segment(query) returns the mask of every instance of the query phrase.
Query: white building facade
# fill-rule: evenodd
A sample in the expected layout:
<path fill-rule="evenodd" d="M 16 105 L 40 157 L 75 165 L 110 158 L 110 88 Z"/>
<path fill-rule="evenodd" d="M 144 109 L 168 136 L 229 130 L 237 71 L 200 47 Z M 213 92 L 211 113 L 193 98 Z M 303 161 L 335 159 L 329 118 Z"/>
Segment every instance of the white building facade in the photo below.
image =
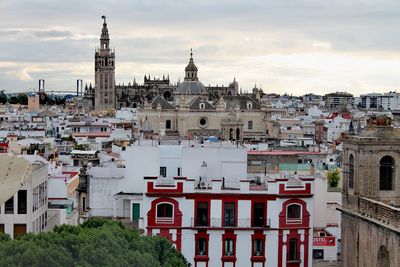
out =
<path fill-rule="evenodd" d="M 146 235 L 160 235 L 168 238 L 193 266 L 311 266 L 312 260 L 313 200 L 314 185 L 313 178 L 309 177 L 295 179 L 279 178 L 264 179 L 256 181 L 247 178 L 247 149 L 220 145 L 200 146 L 196 145 L 190 146 L 160 146 L 132 146 L 121 152 L 121 160 L 125 160 L 125 168 L 117 168 L 115 161 L 108 165 L 113 167 L 93 167 L 88 171 L 90 179 L 89 200 L 90 216 L 112 216 L 132 223 L 143 230 Z"/>
<path fill-rule="evenodd" d="M 47 164 L 43 161 L 33 161 L 30 166 L 31 170 L 27 174 L 21 187 L 14 193 L 12 197 L 0 205 L 0 232 L 10 235 L 10 237 L 15 238 L 28 232 L 37 233 L 47 230 L 48 209 L 47 204 L 47 187 L 48 169 Z M 35 156 L 29 158 L 29 160 L 33 160 Z"/>

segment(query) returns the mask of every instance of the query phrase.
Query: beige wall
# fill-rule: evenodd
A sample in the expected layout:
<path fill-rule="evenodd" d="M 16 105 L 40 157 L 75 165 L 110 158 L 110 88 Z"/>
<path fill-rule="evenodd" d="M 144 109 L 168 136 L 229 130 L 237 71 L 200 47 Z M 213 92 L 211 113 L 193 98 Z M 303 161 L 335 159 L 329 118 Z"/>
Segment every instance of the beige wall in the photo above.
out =
<path fill-rule="evenodd" d="M 187 136 L 189 131 L 194 130 L 201 132 L 202 128 L 204 131 L 213 130 L 221 131 L 221 121 L 229 116 L 229 112 L 223 111 L 173 111 L 141 110 L 138 113 L 138 118 L 143 122 L 146 118 L 149 121 L 154 132 L 158 133 L 165 128 L 166 120 L 171 120 L 171 131 L 178 131 L 181 136 Z M 243 122 L 243 131 L 247 133 L 260 133 L 265 134 L 266 127 L 263 119 L 265 113 L 260 111 L 247 111 L 243 112 L 239 111 L 234 114 Z M 207 126 L 203 128 L 199 125 L 199 121 L 202 117 L 207 119 Z M 253 121 L 253 129 L 249 130 L 248 127 L 248 121 Z"/>
<path fill-rule="evenodd" d="M 384 227 L 377 226 L 376 224 L 354 217 L 342 213 L 342 266 L 351 267 L 371 266 L 384 267 L 378 263 L 378 253 L 381 246 L 385 246 L 389 253 L 389 257 L 390 267 L 395 266 L 400 266 L 400 253 L 398 253 L 400 238 L 399 232 L 394 232 Z"/>
<path fill-rule="evenodd" d="M 28 96 L 28 108 L 29 112 L 39 112 L 40 108 L 39 95 L 34 95 L 32 96 Z"/>

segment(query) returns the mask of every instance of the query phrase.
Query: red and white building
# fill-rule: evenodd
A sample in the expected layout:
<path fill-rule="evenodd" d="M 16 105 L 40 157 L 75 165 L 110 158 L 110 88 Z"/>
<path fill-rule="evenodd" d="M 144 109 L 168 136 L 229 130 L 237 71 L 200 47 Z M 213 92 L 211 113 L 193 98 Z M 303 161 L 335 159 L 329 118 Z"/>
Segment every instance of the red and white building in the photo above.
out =
<path fill-rule="evenodd" d="M 147 234 L 163 236 L 170 240 L 193 266 L 258 266 L 262 267 L 277 266 L 312 266 L 313 208 L 314 177 L 298 177 L 284 178 L 277 174 L 273 177 L 264 177 L 254 180 L 247 177 L 247 149 L 217 145 L 213 146 L 165 146 L 132 146 L 121 152 L 121 159 L 125 160 L 125 168 L 119 169 L 110 177 L 107 167 L 92 167 L 89 171 L 90 182 L 89 197 L 90 216 L 109 216 L 111 212 L 113 217 L 133 222 Z"/>
<path fill-rule="evenodd" d="M 272 179 L 260 184 L 253 184 L 247 179 L 241 180 L 239 188 L 224 188 L 222 179 L 212 179 L 204 188 L 199 188 L 196 180 L 185 177 L 174 177 L 172 181 L 156 177 L 143 177 L 147 182 L 147 189 L 142 202 L 145 209 L 144 229 L 148 235 L 159 235 L 168 238 L 185 257 L 195 266 L 311 266 L 312 236 L 312 202 L 313 178 L 300 178 L 295 182 L 288 179 Z"/>

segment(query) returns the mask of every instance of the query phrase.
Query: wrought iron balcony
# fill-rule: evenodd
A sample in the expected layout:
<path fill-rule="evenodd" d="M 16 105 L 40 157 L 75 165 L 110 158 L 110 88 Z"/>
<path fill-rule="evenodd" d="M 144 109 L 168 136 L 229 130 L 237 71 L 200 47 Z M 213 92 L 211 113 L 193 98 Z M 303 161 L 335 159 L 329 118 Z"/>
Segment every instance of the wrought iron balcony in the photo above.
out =
<path fill-rule="evenodd" d="M 213 218 L 198 220 L 195 219 L 197 218 L 191 218 L 191 227 L 202 228 L 269 228 L 270 226 L 270 219 L 266 219 L 268 220 L 263 224 L 255 224 L 251 222 L 251 219 L 235 219 L 237 220 L 231 219 Z"/>

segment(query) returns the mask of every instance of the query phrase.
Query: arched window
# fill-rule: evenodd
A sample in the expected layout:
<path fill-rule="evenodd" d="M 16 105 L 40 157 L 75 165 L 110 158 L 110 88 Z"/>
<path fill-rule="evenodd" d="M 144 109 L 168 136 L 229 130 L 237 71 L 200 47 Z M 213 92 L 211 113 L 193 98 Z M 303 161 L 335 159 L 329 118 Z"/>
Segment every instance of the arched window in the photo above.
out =
<path fill-rule="evenodd" d="M 385 246 L 380 246 L 378 254 L 378 267 L 390 267 L 389 254 L 389 253 Z"/>
<path fill-rule="evenodd" d="M 380 175 L 379 184 L 380 190 L 394 190 L 394 159 L 390 156 L 385 156 L 381 159 L 380 164 Z"/>
<path fill-rule="evenodd" d="M 301 220 L 301 206 L 297 204 L 292 204 L 287 206 L 287 220 L 290 221 L 297 221 Z"/>
<path fill-rule="evenodd" d="M 349 188 L 353 188 L 354 186 L 354 158 L 352 154 L 349 157 L 349 170 L 348 177 L 349 181 L 348 182 Z"/>
<path fill-rule="evenodd" d="M 157 217 L 156 221 L 159 223 L 169 223 L 173 222 L 173 205 L 168 203 L 161 203 L 157 205 Z"/>

